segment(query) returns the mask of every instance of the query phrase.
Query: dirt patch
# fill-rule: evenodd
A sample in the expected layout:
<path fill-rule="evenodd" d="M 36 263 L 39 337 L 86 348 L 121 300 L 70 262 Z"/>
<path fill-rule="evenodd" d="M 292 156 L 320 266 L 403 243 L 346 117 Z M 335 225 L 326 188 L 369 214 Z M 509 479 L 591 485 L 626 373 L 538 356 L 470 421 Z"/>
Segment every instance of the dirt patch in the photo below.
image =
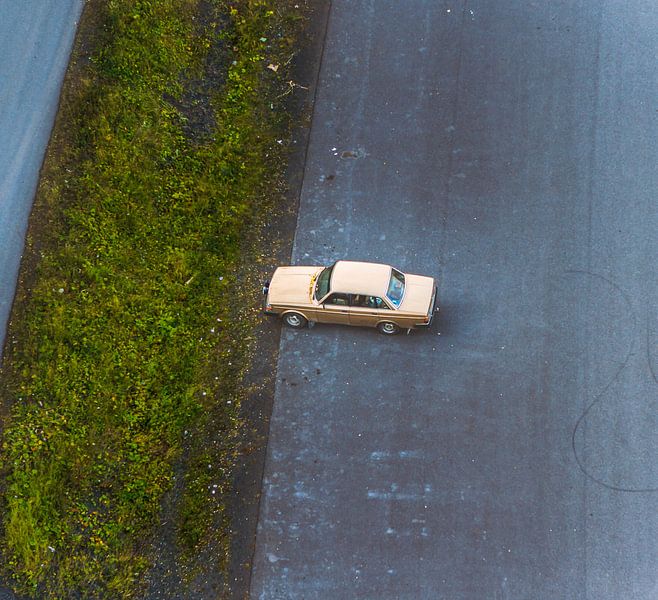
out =
<path fill-rule="evenodd" d="M 247 378 L 248 382 L 261 382 L 260 386 L 243 403 L 243 414 L 252 432 L 250 450 L 235 478 L 235 494 L 230 505 L 230 512 L 234 534 L 231 545 L 230 580 L 230 599 L 235 600 L 248 599 L 252 564 L 255 546 L 264 468 L 266 458 L 270 419 L 273 405 L 281 323 L 277 320 L 264 319 L 258 331 L 257 361 L 252 365 Z M 291 109 L 298 117 L 292 136 L 291 150 L 287 172 L 288 190 L 287 197 L 287 210 L 276 216 L 267 228 L 267 238 L 279 241 L 271 261 L 271 267 L 282 264 L 290 264 L 299 203 L 302 187 L 315 98 L 330 7 L 330 0 L 314 2 L 306 37 L 295 62 L 293 72 L 294 80 L 304 86 L 291 97 Z M 263 274 L 263 281 L 271 275 L 271 270 Z"/>
<path fill-rule="evenodd" d="M 182 125 L 182 129 L 187 138 L 194 143 L 203 144 L 208 138 L 214 134 L 216 126 L 215 112 L 213 101 L 226 82 L 230 58 L 231 50 L 225 40 L 219 34 L 228 27 L 229 21 L 226 15 L 218 14 L 211 0 L 200 0 L 197 11 L 197 23 L 199 35 L 210 40 L 210 46 L 201 72 L 198 77 L 183 82 L 184 91 L 180 99 L 171 97 L 166 98 L 183 116 L 185 120 Z"/>

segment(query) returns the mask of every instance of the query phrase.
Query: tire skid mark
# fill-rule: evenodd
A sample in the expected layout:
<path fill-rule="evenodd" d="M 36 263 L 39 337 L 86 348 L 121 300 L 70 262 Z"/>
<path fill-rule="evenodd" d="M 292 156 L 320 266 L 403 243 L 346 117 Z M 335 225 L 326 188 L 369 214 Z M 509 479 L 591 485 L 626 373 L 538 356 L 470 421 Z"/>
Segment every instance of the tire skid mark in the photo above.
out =
<path fill-rule="evenodd" d="M 602 389 L 587 406 L 575 423 L 572 433 L 572 452 L 579 468 L 587 478 L 601 486 L 613 491 L 633 493 L 649 493 L 658 492 L 658 486 L 652 487 L 629 487 L 618 485 L 597 477 L 591 473 L 578 453 L 576 438 L 578 431 L 592 409 L 600 404 L 606 393 L 619 378 L 634 354 L 635 346 L 635 340 L 638 330 L 638 319 L 629 296 L 620 286 L 613 281 L 599 274 L 584 270 L 566 270 L 566 274 L 586 275 L 604 282 L 616 291 L 623 299 L 628 308 L 628 312 L 631 316 L 633 324 L 631 342 L 622 363 Z M 650 340 L 651 335 L 647 321 L 647 359 L 652 377 L 657 384 L 658 378 L 651 362 Z"/>
<path fill-rule="evenodd" d="M 653 379 L 656 384 L 658 384 L 658 375 L 654 367 L 654 357 L 652 357 L 651 350 L 652 345 L 651 342 L 656 337 L 655 332 L 652 337 L 652 335 L 649 323 L 649 315 L 647 315 L 647 319 L 646 354 L 648 366 L 650 372 Z"/>

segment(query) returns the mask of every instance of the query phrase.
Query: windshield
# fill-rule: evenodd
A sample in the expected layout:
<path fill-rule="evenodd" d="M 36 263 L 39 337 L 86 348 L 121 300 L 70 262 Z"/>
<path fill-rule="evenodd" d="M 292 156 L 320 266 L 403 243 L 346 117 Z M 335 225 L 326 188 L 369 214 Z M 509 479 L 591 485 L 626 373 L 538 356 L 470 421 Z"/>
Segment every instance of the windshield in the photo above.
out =
<path fill-rule="evenodd" d="M 405 282 L 404 274 L 393 268 L 391 273 L 391 277 L 387 293 L 387 297 L 393 305 L 397 308 L 399 307 L 404 294 Z"/>
<path fill-rule="evenodd" d="M 334 266 L 328 267 L 321 272 L 317 278 L 314 291 L 316 300 L 321 300 L 329 291 L 330 280 L 333 267 Z"/>

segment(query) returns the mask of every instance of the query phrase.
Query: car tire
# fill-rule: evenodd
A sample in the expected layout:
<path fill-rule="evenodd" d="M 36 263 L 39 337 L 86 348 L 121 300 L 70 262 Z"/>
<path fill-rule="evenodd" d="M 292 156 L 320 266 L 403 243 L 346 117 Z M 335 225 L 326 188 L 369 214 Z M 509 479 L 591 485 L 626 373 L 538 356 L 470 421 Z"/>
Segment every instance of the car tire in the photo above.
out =
<path fill-rule="evenodd" d="M 284 323 L 288 326 L 295 329 L 299 329 L 307 326 L 308 322 L 306 318 L 302 315 L 298 313 L 294 312 L 289 312 L 284 315 L 283 318 Z"/>
<path fill-rule="evenodd" d="M 385 335 L 397 335 L 400 331 L 400 327 L 396 324 L 392 322 L 382 322 L 377 325 L 378 331 Z"/>

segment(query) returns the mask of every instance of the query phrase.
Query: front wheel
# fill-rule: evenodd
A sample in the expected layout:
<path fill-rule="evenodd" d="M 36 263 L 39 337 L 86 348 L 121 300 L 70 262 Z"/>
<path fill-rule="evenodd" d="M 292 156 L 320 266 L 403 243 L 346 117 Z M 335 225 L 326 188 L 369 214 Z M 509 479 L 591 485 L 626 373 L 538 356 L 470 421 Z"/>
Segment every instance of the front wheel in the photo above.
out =
<path fill-rule="evenodd" d="M 394 335 L 398 334 L 400 330 L 399 326 L 392 322 L 383 322 L 376 325 L 379 332 L 385 335 Z"/>
<path fill-rule="evenodd" d="M 305 327 L 308 323 L 307 319 L 303 315 L 294 312 L 290 312 L 285 314 L 283 318 L 284 323 L 292 328 L 299 329 Z"/>

